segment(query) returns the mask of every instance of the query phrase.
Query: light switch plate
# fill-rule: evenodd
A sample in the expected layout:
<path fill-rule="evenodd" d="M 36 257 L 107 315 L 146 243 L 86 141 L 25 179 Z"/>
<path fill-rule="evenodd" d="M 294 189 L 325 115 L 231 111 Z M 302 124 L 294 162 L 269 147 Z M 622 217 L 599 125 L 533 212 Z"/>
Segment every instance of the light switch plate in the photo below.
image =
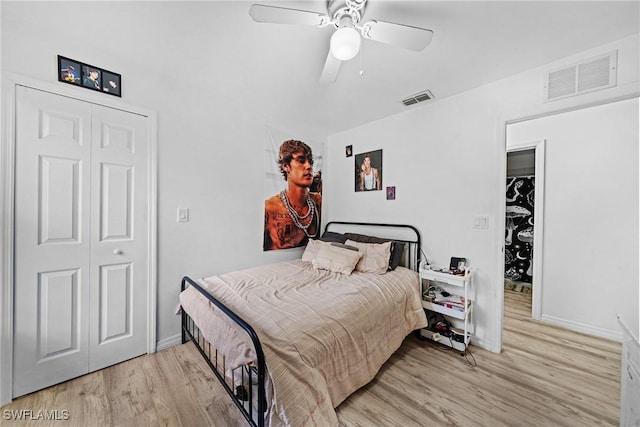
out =
<path fill-rule="evenodd" d="M 475 215 L 473 219 L 473 228 L 476 229 L 488 229 L 489 227 L 489 220 L 488 216 L 484 215 Z"/>
<path fill-rule="evenodd" d="M 180 222 L 188 222 L 189 220 L 189 209 L 187 208 L 178 208 L 177 221 Z"/>

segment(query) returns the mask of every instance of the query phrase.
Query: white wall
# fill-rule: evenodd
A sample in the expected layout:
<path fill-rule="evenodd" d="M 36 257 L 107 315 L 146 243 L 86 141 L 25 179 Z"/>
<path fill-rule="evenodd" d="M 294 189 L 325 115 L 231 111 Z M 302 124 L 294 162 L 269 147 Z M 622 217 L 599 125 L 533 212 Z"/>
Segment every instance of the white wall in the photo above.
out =
<path fill-rule="evenodd" d="M 613 337 L 622 335 L 615 315 L 620 314 L 638 337 L 638 255 L 638 196 L 639 192 L 638 179 L 638 98 L 618 102 L 513 124 L 507 127 L 507 144 L 546 140 L 544 204 L 544 241 L 543 245 L 541 319 L 584 332 Z M 536 201 L 542 196 L 542 190 L 536 188 Z"/>
<path fill-rule="evenodd" d="M 31 13 L 33 6 L 30 2 L 2 2 L 2 72 L 9 72 L 48 82 L 56 82 L 55 63 L 58 54 L 122 73 L 124 102 L 158 111 L 158 340 L 173 340 L 180 331 L 175 311 L 180 278 L 186 273 L 195 277 L 298 256 L 300 251 L 262 252 L 263 199 L 262 195 L 264 130 L 266 124 L 311 140 L 323 141 L 309 129 L 297 129 L 289 123 L 273 122 L 266 111 L 256 111 L 241 97 L 243 80 L 228 80 L 179 78 L 184 68 L 152 70 L 143 61 L 133 62 L 118 55 L 122 46 L 108 44 L 114 27 L 96 24 L 92 34 L 71 34 L 77 20 L 100 18 L 99 4 L 70 2 L 51 6 L 44 2 L 38 3 L 38 13 Z M 325 219 L 372 220 L 408 222 L 421 227 L 425 251 L 435 262 L 446 263 L 450 256 L 467 256 L 477 269 L 478 307 L 478 342 L 488 348 L 499 349 L 500 318 L 495 313 L 501 293 L 497 259 L 501 241 L 496 236 L 496 223 L 501 223 L 498 186 L 504 182 L 504 121 L 625 94 L 638 86 L 638 36 L 603 47 L 604 51 L 619 48 L 619 85 L 614 89 L 548 105 L 541 105 L 541 73 L 538 69 L 449 98 L 410 108 L 408 112 L 333 136 L 325 161 Z M 383 192 L 353 194 L 352 159 L 344 159 L 344 146 L 353 144 L 356 154 L 369 149 L 384 148 L 384 185 L 397 185 L 397 201 L 385 201 Z M 139 28 L 141 57 L 158 46 L 148 35 L 150 29 Z M 489 230 L 471 229 L 474 214 L 489 215 L 493 223 Z M 190 207 L 190 223 L 176 223 L 176 208 Z M 8 11 L 23 9 L 20 20 L 7 19 Z M 233 58 L 220 58 L 220 62 L 233 74 Z M 143 13 L 151 6 L 147 2 L 131 3 Z M 123 13 L 123 19 L 140 26 L 133 13 Z M 197 55 L 187 69 L 198 70 Z M 69 87 L 81 96 L 85 89 Z M 124 7 L 124 3 L 114 2 L 109 7 Z M 184 46 L 199 52 L 199 46 Z"/>
<path fill-rule="evenodd" d="M 299 257 L 300 249 L 262 253 L 262 234 L 264 219 L 264 199 L 263 195 L 265 126 L 269 125 L 298 136 L 302 140 L 325 140 L 309 130 L 297 129 L 289 123 L 279 123 L 272 120 L 267 112 L 252 110 L 251 103 L 236 95 L 243 85 L 243 80 L 225 80 L 222 85 L 218 79 L 182 78 L 185 68 L 158 70 L 150 69 L 143 61 L 133 62 L 118 55 L 121 46 L 109 44 L 109 33 L 115 27 L 97 24 L 90 38 L 85 34 L 69 35 L 76 21 L 98 18 L 101 4 L 68 2 L 50 5 L 45 2 L 39 3 L 35 14 L 31 2 L 2 2 L 2 73 L 11 73 L 54 84 L 58 82 L 55 67 L 58 54 L 122 74 L 123 102 L 156 111 L 158 119 L 158 231 L 157 337 L 161 347 L 175 342 L 179 335 L 179 317 L 174 314 L 177 306 L 180 281 L 184 275 L 199 277 L 245 267 Z M 128 4 L 115 2 L 109 7 L 140 8 L 153 14 L 151 7 L 160 8 L 165 2 Z M 178 207 L 190 208 L 190 222 L 181 224 L 176 221 Z M 67 92 L 80 97 L 92 92 L 60 83 Z M 150 30 L 140 27 L 140 40 L 131 40 L 134 44 L 144 43 Z M 145 55 L 153 48 L 162 56 L 162 45 L 141 45 Z M 188 64 L 187 71 L 198 70 L 198 62 L 195 56 L 193 63 Z M 134 16 L 134 12 L 123 11 L 123 17 Z M 234 64 L 221 58 L 227 69 Z"/>
<path fill-rule="evenodd" d="M 505 122 L 572 108 L 638 93 L 638 34 L 552 64 L 501 80 L 450 98 L 439 99 L 415 106 L 404 113 L 330 136 L 327 146 L 327 179 L 325 183 L 325 216 L 328 220 L 367 219 L 378 222 L 406 222 L 417 226 L 422 234 L 424 251 L 436 264 L 447 264 L 451 256 L 466 256 L 475 270 L 477 336 L 473 342 L 491 350 L 499 352 L 501 345 L 503 281 L 504 202 L 505 180 Z M 548 103 L 542 103 L 544 71 L 613 50 L 618 48 L 618 85 L 614 88 Z M 354 193 L 353 188 L 353 158 L 344 158 L 345 145 L 352 145 L 355 153 L 383 148 L 384 187 L 396 185 L 396 201 L 387 201 L 384 192 Z M 489 215 L 490 229 L 473 229 L 473 218 L 477 215 Z"/>

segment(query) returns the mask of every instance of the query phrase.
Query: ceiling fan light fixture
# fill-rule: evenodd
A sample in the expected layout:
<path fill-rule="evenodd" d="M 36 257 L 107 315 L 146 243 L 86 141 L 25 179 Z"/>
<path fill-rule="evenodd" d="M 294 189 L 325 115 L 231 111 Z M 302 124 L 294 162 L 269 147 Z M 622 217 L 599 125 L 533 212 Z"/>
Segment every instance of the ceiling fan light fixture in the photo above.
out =
<path fill-rule="evenodd" d="M 357 30 L 352 27 L 342 27 L 335 31 L 331 38 L 330 47 L 331 54 L 336 58 L 342 61 L 347 61 L 355 57 L 359 51 L 361 40 L 360 36 Z"/>

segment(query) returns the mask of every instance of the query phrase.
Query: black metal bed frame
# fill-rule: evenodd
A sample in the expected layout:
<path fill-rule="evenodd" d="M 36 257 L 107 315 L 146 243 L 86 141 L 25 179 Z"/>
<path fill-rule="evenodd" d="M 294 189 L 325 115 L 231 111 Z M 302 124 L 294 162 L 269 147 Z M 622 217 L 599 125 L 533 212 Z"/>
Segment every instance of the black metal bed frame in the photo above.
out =
<path fill-rule="evenodd" d="M 236 406 L 250 425 L 257 427 L 264 427 L 267 407 L 265 386 L 266 364 L 264 355 L 259 338 L 252 326 L 204 289 L 197 283 L 186 275 L 181 282 L 181 291 L 185 290 L 187 285 L 192 286 L 246 332 L 253 344 L 256 356 L 256 362 L 250 366 L 244 366 L 233 370 L 230 379 L 226 374 L 227 370 L 224 355 L 211 343 L 205 340 L 197 326 L 185 310 L 181 310 L 182 334 L 182 343 L 192 341 Z M 406 265 L 417 271 L 419 267 L 421 258 L 421 240 L 419 231 L 412 225 L 335 221 L 325 224 L 325 232 L 329 230 L 331 226 L 355 226 L 385 229 L 396 228 L 409 229 L 415 235 L 415 239 L 389 238 L 389 239 L 405 243 L 408 247 Z M 239 369 L 238 379 L 235 374 Z M 238 380 L 240 385 L 236 385 Z"/>
<path fill-rule="evenodd" d="M 239 372 L 241 385 L 236 385 L 235 369 L 230 379 L 226 375 L 226 365 L 225 356 L 219 352 L 216 347 L 204 339 L 195 323 L 186 312 L 182 310 L 182 344 L 190 340 L 194 343 L 196 347 L 242 414 L 251 426 L 264 427 L 264 415 L 266 411 L 266 398 L 265 381 L 266 367 L 264 355 L 258 336 L 252 327 L 245 321 L 190 278 L 185 276 L 181 283 L 181 291 L 185 290 L 187 284 L 194 287 L 212 303 L 225 313 L 233 322 L 237 324 L 245 331 L 252 341 L 256 355 L 256 361 L 255 366 L 247 366 L 241 367 Z M 258 396 L 254 396 L 254 374 L 257 381 L 256 388 Z"/>

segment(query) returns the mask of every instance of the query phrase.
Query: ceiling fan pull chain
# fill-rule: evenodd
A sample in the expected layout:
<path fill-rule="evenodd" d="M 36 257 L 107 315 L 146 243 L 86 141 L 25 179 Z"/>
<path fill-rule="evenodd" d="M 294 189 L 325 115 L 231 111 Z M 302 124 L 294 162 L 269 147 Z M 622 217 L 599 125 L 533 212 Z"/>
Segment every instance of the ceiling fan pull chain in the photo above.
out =
<path fill-rule="evenodd" d="M 360 63 L 360 70 L 359 74 L 362 78 L 364 76 L 363 65 L 363 52 L 364 48 L 363 45 L 361 45 L 359 57 Z"/>

